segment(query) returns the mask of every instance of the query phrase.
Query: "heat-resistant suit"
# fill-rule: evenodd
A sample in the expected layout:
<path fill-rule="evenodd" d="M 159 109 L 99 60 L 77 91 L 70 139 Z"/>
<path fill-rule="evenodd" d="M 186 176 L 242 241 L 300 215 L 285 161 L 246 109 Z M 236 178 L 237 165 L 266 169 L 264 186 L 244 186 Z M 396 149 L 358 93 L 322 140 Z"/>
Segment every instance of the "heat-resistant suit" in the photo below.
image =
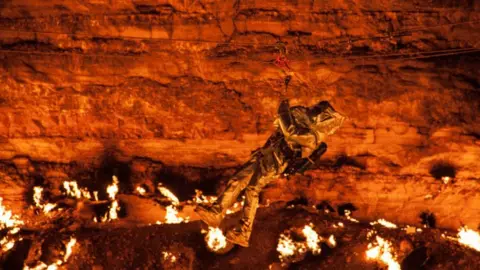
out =
<path fill-rule="evenodd" d="M 345 118 L 337 112 L 333 108 L 328 102 L 324 101 L 310 108 L 301 106 L 289 107 L 288 101 L 283 101 L 279 108 L 278 116 L 274 122 L 277 130 L 262 147 L 253 152 L 250 160 L 239 169 L 228 182 L 225 190 L 208 210 L 210 215 L 216 215 L 214 219 L 220 221 L 224 217 L 226 210 L 234 204 L 241 192 L 245 189 L 245 203 L 243 209 L 243 215 L 239 225 L 227 234 L 227 239 L 232 242 L 247 247 L 252 229 L 254 219 L 259 202 L 259 194 L 268 183 L 282 174 L 293 161 L 305 160 L 308 164 L 316 162 L 309 159 L 312 153 L 322 145 L 327 146 L 323 143 L 327 135 L 333 134 L 342 124 Z M 202 218 L 203 214 L 200 210 L 199 214 Z M 208 224 L 208 218 L 204 219 Z"/>

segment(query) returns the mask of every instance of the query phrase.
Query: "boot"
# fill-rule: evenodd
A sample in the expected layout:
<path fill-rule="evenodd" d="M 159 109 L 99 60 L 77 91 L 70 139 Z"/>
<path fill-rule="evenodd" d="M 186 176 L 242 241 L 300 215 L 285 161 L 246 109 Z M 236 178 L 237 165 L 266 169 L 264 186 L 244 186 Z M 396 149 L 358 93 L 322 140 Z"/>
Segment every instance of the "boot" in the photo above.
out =
<path fill-rule="evenodd" d="M 228 241 L 235 244 L 239 245 L 243 247 L 248 247 L 249 245 L 249 234 L 244 227 L 240 227 L 242 228 L 235 228 L 229 231 L 228 232 L 226 236 L 227 240 Z"/>
<path fill-rule="evenodd" d="M 214 227 L 219 227 L 220 224 L 223 219 L 223 215 L 218 206 L 213 206 L 209 207 L 209 206 L 198 205 L 195 209 L 195 212 L 199 215 L 201 220 L 209 226 Z"/>

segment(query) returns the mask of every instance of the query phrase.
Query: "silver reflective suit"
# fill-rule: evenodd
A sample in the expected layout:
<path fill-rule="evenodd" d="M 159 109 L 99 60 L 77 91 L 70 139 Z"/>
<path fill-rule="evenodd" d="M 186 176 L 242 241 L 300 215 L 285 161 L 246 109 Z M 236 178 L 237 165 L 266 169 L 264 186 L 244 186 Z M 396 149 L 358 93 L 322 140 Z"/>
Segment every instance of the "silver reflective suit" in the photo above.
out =
<path fill-rule="evenodd" d="M 323 101 L 312 109 L 301 106 L 291 107 L 286 102 L 290 120 L 285 120 L 279 115 L 273 124 L 277 127 L 276 132 L 271 136 L 264 146 L 253 152 L 251 159 L 238 170 L 229 181 L 225 190 L 209 210 L 218 214 L 222 220 L 225 215 L 226 210 L 234 204 L 242 191 L 245 190 L 245 202 L 242 219 L 239 225 L 227 234 L 227 239 L 232 242 L 246 247 L 251 234 L 253 223 L 259 202 L 259 195 L 263 188 L 272 180 L 280 176 L 291 161 L 300 158 L 306 158 L 325 140 L 326 136 L 331 135 L 341 126 L 345 118 L 333 109 L 328 102 Z"/>

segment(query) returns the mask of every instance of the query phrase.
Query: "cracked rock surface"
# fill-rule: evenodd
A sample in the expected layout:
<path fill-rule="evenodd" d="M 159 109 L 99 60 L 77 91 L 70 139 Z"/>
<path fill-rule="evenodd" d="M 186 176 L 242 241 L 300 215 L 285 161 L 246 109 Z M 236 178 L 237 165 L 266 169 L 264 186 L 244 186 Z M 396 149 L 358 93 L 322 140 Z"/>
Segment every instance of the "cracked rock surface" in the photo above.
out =
<path fill-rule="evenodd" d="M 480 73 L 479 69 L 480 7 L 478 1 L 336 1 L 171 1 L 56 1 L 36 3 L 10 0 L 0 3 L 0 150 L 2 180 L 0 194 L 8 204 L 19 201 L 40 175 L 50 183 L 69 177 L 77 177 L 82 169 L 94 170 L 102 166 L 102 157 L 109 153 L 136 173 L 139 179 L 157 169 L 154 164 L 184 168 L 208 168 L 223 170 L 238 166 L 247 160 L 251 151 L 262 145 L 273 129 L 272 123 L 280 99 L 289 98 L 292 105 L 311 105 L 321 100 L 329 100 L 336 109 L 349 117 L 342 128 L 327 141 L 329 149 L 324 157 L 325 165 L 307 177 L 318 187 L 304 191 L 300 179 L 291 198 L 306 195 L 313 200 L 328 199 L 338 203 L 353 202 L 360 207 L 364 216 L 397 214 L 398 222 L 412 222 L 421 211 L 429 210 L 439 215 L 438 226 L 455 227 L 462 223 L 478 226 L 478 204 L 480 144 Z M 286 41 L 293 77 L 288 90 L 284 91 L 282 70 L 272 63 L 276 56 L 275 42 Z M 455 173 L 455 183 L 440 192 L 441 180 L 432 171 L 437 165 Z M 270 189 L 273 195 L 283 185 L 281 181 Z M 148 160 L 147 165 L 131 165 L 139 159 Z M 342 172 L 332 171 L 332 165 L 342 168 Z M 424 198 L 430 194 L 433 198 L 425 203 Z"/>

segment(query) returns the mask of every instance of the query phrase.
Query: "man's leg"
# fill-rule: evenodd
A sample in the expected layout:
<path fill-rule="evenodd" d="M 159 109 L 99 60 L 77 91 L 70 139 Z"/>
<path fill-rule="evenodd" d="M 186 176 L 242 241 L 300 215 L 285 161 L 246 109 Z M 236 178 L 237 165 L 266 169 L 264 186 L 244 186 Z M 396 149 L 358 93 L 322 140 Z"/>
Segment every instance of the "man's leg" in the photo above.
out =
<path fill-rule="evenodd" d="M 232 206 L 236 201 L 241 191 L 245 189 L 250 181 L 255 171 L 257 166 L 257 162 L 251 161 L 246 164 L 228 181 L 227 186 L 225 190 L 213 204 L 213 205 L 209 207 L 205 206 L 198 206 L 196 209 L 197 214 L 201 217 L 202 220 L 210 226 L 217 227 L 219 226 L 225 215 L 226 210 Z"/>
<path fill-rule="evenodd" d="M 243 216 L 241 220 L 239 225 L 232 230 L 227 233 L 227 239 L 231 242 L 242 246 L 247 247 L 252 230 L 255 217 L 259 202 L 259 195 L 262 190 L 275 176 L 271 175 L 261 176 L 263 175 L 253 175 L 252 180 L 246 189 L 246 198 L 245 205 L 243 209 Z"/>

